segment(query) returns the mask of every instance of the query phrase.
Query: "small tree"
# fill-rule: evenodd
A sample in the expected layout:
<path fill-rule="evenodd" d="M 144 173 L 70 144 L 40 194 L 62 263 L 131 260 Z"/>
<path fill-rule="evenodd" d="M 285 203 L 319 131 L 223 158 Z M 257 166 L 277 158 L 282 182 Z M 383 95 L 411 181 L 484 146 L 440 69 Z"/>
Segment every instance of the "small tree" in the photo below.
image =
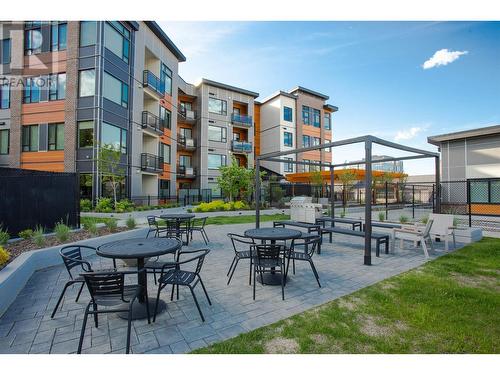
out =
<path fill-rule="evenodd" d="M 238 196 L 247 194 L 253 190 L 253 183 L 254 171 L 238 165 L 234 156 L 230 165 L 223 166 L 219 168 L 221 174 L 217 177 L 217 181 L 223 193 L 228 197 L 229 201 L 234 201 Z"/>
<path fill-rule="evenodd" d="M 339 171 L 338 176 L 338 177 L 342 184 L 343 200 L 343 211 L 345 215 L 346 206 L 348 198 L 350 191 L 354 185 L 354 181 L 356 181 L 357 177 L 353 170 L 344 168 L 343 170 Z"/>
<path fill-rule="evenodd" d="M 316 197 L 320 197 L 322 189 L 323 182 L 323 178 L 321 172 L 321 171 L 316 170 L 311 172 L 310 182 L 313 188 L 313 193 Z"/>
<path fill-rule="evenodd" d="M 98 157 L 98 166 L 100 173 L 103 182 L 107 183 L 111 186 L 113 193 L 114 204 L 116 208 L 117 200 L 117 189 L 121 185 L 125 178 L 125 169 L 121 165 L 121 153 L 119 149 L 118 150 L 113 145 L 105 144 L 99 148 Z"/>

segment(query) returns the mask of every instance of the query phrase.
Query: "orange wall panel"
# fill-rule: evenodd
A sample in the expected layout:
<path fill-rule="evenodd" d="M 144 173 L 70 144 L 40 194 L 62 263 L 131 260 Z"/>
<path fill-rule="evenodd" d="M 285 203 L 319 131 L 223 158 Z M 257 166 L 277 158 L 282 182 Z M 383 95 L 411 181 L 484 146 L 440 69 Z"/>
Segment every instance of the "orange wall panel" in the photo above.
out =
<path fill-rule="evenodd" d="M 500 204 L 471 204 L 471 213 L 473 214 L 500 215 Z"/>
<path fill-rule="evenodd" d="M 65 122 L 65 100 L 59 100 L 57 101 L 53 101 L 38 103 L 23 104 L 21 109 L 22 121 L 21 120 L 22 125 L 27 125 L 44 123 L 48 123 Z"/>
<path fill-rule="evenodd" d="M 64 151 L 59 151 L 35 152 L 21 152 L 21 167 L 24 169 L 29 169 L 47 171 L 51 171 L 60 172 L 64 171 Z"/>
<path fill-rule="evenodd" d="M 26 75 L 30 75 L 34 76 L 53 73 L 62 73 L 66 72 L 67 55 L 67 51 L 59 51 L 57 52 L 48 52 L 24 57 L 24 66 L 23 73 Z"/>

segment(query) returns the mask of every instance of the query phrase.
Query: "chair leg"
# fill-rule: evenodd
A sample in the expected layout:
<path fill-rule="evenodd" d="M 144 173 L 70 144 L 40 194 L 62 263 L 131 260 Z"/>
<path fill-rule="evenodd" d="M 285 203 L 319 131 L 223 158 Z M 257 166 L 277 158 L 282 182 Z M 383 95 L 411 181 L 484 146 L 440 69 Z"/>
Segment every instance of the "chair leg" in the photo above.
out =
<path fill-rule="evenodd" d="M 188 286 L 190 290 L 193 297 L 195 303 L 200 315 L 203 322 L 205 322 L 205 319 L 202 312 L 198 302 L 196 296 L 192 287 L 190 286 Z"/>
<path fill-rule="evenodd" d="M 447 235 L 445 238 L 445 251 L 449 252 L 447 251 L 449 251 L 449 239 Z"/>
<path fill-rule="evenodd" d="M 97 313 L 93 313 L 94 317 L 95 327 L 98 328 L 98 315 Z M 93 307 L 94 312 L 97 312 L 97 306 L 94 302 Z"/>
<path fill-rule="evenodd" d="M 249 285 L 251 285 L 252 281 L 251 283 L 252 277 L 252 273 L 253 259 L 254 258 L 250 257 L 250 261 L 249 276 Z"/>
<path fill-rule="evenodd" d="M 212 305 L 211 301 L 209 297 L 206 289 L 202 280 L 200 276 L 198 276 L 200 281 L 200 283 L 205 294 L 208 302 L 210 306 L 211 305 Z"/>
<path fill-rule="evenodd" d="M 171 296 L 170 300 L 173 301 L 174 294 L 175 290 L 175 284 L 172 284 L 172 289 Z"/>
<path fill-rule="evenodd" d="M 456 249 L 456 239 L 454 231 L 452 232 L 453 244 L 453 248 Z"/>
<path fill-rule="evenodd" d="M 176 289 L 178 290 L 176 292 L 177 300 L 179 300 L 179 286 L 178 284 Z"/>
<path fill-rule="evenodd" d="M 425 239 L 422 238 L 422 240 L 420 242 L 426 258 L 430 258 L 429 257 L 428 251 Z"/>
<path fill-rule="evenodd" d="M 82 284 L 80 288 L 76 298 L 75 301 L 76 302 L 78 302 L 80 296 L 82 292 L 83 288 L 85 284 L 85 283 L 82 282 Z"/>
<path fill-rule="evenodd" d="M 312 260 L 309 260 L 309 263 L 315 276 L 317 282 L 319 287 L 321 288 L 320 279 L 319 281 L 319 276 Z"/>
<path fill-rule="evenodd" d="M 254 264 L 253 271 L 253 300 L 255 300 L 256 288 L 256 267 Z"/>
<path fill-rule="evenodd" d="M 282 267 L 280 271 L 281 273 L 281 282 L 282 296 L 282 300 L 284 300 L 284 294 L 285 278 L 285 273 L 283 272 L 284 270 L 284 264 L 282 264 Z"/>
<path fill-rule="evenodd" d="M 295 275 L 295 259 L 292 260 L 292 265 L 293 275 Z"/>
<path fill-rule="evenodd" d="M 146 309 L 147 314 L 148 324 L 151 324 L 150 314 L 149 299 L 148 294 L 146 289 L 145 293 L 145 297 Z"/>
<path fill-rule="evenodd" d="M 227 273 L 226 276 L 230 276 L 229 275 L 231 272 L 233 266 L 237 258 L 237 256 L 234 256 L 230 265 L 230 268 L 229 268 Z"/>
<path fill-rule="evenodd" d="M 69 286 L 73 284 L 73 282 L 71 281 L 66 283 L 61 293 L 57 303 L 51 315 L 51 319 L 52 318 L 54 317 L 61 302 L 66 291 Z"/>
<path fill-rule="evenodd" d="M 155 285 L 157 285 L 157 280 L 156 271 L 153 267 L 154 282 Z"/>
<path fill-rule="evenodd" d="M 239 261 L 239 258 L 237 258 L 233 268 L 230 276 L 228 280 L 227 284 L 228 286 L 234 274 L 236 268 Z"/>
<path fill-rule="evenodd" d="M 153 322 L 157 321 L 156 320 L 156 318 L 159 302 L 161 289 L 161 285 L 159 285 L 158 288 L 157 297 L 156 299 L 154 313 L 153 318 Z"/>
<path fill-rule="evenodd" d="M 130 350 L 130 336 L 131 332 L 132 314 L 132 303 L 129 307 L 128 318 L 127 333 L 126 350 L 126 354 L 129 354 Z"/>
<path fill-rule="evenodd" d="M 89 303 L 86 308 L 85 310 L 83 322 L 80 336 L 78 348 L 77 350 L 77 354 L 81 354 L 82 347 L 84 338 L 87 320 L 91 303 Z"/>
<path fill-rule="evenodd" d="M 211 242 L 210 241 L 206 232 L 204 228 L 202 228 L 202 231 L 205 237 L 207 242 Z"/>

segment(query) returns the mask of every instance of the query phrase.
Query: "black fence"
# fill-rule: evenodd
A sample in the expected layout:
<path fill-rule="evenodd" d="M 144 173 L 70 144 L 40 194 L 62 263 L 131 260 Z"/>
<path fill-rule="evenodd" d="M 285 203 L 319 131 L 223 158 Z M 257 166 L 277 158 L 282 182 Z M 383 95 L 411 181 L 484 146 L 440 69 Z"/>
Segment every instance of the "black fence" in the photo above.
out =
<path fill-rule="evenodd" d="M 154 195 L 132 196 L 129 198 L 136 206 L 150 206 L 173 205 L 185 206 L 198 204 L 202 202 L 210 202 L 214 199 L 221 199 L 221 197 L 216 197 L 212 195 L 212 189 L 179 189 L 177 195 Z"/>
<path fill-rule="evenodd" d="M 26 229 L 34 229 L 37 225 L 49 230 L 53 229 L 56 223 L 61 221 L 71 227 L 80 227 L 79 186 L 78 174 L 72 173 L 43 172 L 28 170 L 8 168 L 0 168 L 0 225 L 12 235 L 17 235 L 19 231 Z"/>

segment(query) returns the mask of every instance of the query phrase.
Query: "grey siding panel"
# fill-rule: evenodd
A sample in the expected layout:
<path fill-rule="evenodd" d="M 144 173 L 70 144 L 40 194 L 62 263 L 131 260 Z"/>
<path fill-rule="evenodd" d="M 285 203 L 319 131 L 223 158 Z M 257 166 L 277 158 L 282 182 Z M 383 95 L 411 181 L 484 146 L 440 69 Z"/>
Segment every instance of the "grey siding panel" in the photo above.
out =
<path fill-rule="evenodd" d="M 129 74 L 129 65 L 119 58 L 113 53 L 105 49 L 103 62 L 104 70 L 110 74 L 123 81 L 124 82 L 128 83 L 130 79 Z"/>
<path fill-rule="evenodd" d="M 109 100 L 103 97 L 103 109 L 104 107 L 103 116 L 103 121 L 128 129 L 129 120 L 128 119 L 128 109 L 124 108 Z"/>

